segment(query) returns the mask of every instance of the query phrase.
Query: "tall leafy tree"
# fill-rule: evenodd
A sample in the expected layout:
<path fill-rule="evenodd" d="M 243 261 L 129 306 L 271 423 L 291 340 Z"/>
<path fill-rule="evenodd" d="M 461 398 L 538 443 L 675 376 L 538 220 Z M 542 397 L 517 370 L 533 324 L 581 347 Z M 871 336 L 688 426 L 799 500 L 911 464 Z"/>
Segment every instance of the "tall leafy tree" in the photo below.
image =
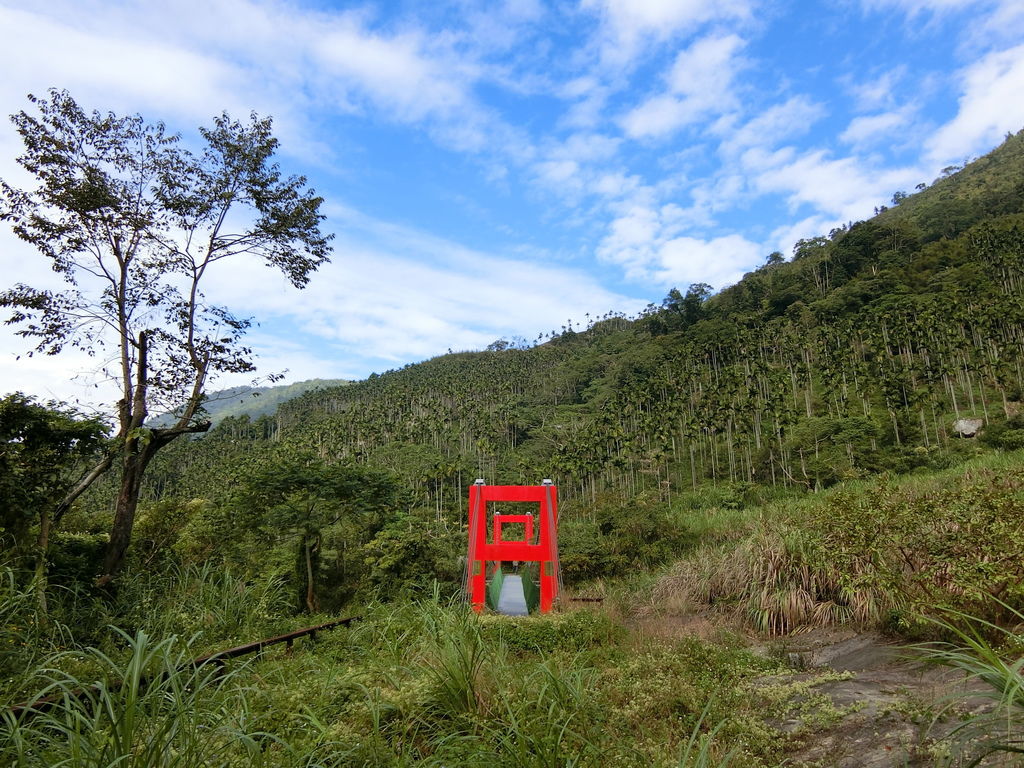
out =
<path fill-rule="evenodd" d="M 239 465 L 245 476 L 233 494 L 229 507 L 233 510 L 232 519 L 235 523 L 242 522 L 247 530 L 257 533 L 262 546 L 282 544 L 294 549 L 296 567 L 295 574 L 304 610 L 313 613 L 320 609 L 319 583 L 324 559 L 338 561 L 346 544 L 359 543 L 346 540 L 346 532 L 359 531 L 360 536 L 368 537 L 377 531 L 386 519 L 393 517 L 400 504 L 400 492 L 393 478 L 379 470 L 347 465 L 327 464 L 310 453 L 288 446 L 264 456 L 253 456 Z"/>
<path fill-rule="evenodd" d="M 181 435 L 208 430 L 201 408 L 208 380 L 223 372 L 254 372 L 252 353 L 240 340 L 251 322 L 207 301 L 201 289 L 212 269 L 224 261 L 252 257 L 281 271 L 295 287 L 304 287 L 311 273 L 328 260 L 330 236 L 321 233 L 320 199 L 300 176 L 284 177 L 272 159 L 278 145 L 268 117 L 237 121 L 224 113 L 200 131 L 206 145 L 198 155 L 188 150 L 161 123 L 149 124 L 139 115 L 125 117 L 84 111 L 67 92 L 51 90 L 48 99 L 29 97 L 33 109 L 11 116 L 25 147 L 18 161 L 36 183 L 25 190 L 0 180 L 0 219 L 9 221 L 18 237 L 36 248 L 68 285 L 63 291 L 48 291 L 20 284 L 0 294 L 0 305 L 14 310 L 7 322 L 19 325 L 19 334 L 36 342 L 35 353 L 56 354 L 70 344 L 113 363 L 106 372 L 118 383 L 121 395 L 113 412 L 117 427 L 112 450 L 59 502 L 57 515 L 114 464 L 120 465 L 120 484 L 113 525 L 99 583 L 107 583 L 118 571 L 129 543 L 143 475 L 156 452 Z M 174 412 L 176 421 L 168 427 L 146 428 L 147 417 L 156 410 Z"/>
<path fill-rule="evenodd" d="M 662 303 L 662 308 L 670 317 L 674 318 L 676 324 L 684 328 L 691 326 L 701 319 L 703 305 L 712 296 L 712 286 L 705 283 L 696 283 L 689 286 L 684 296 L 677 288 L 672 288 Z"/>

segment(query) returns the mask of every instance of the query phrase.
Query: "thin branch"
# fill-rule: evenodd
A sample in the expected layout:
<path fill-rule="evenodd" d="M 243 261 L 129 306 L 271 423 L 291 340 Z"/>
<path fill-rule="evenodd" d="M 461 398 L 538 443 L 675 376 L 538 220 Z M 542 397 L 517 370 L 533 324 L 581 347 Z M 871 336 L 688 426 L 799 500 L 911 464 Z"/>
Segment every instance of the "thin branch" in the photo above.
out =
<path fill-rule="evenodd" d="M 100 477 L 108 471 L 111 467 L 116 449 L 111 449 L 96 466 L 80 479 L 55 508 L 52 524 L 55 528 L 74 502 Z"/>

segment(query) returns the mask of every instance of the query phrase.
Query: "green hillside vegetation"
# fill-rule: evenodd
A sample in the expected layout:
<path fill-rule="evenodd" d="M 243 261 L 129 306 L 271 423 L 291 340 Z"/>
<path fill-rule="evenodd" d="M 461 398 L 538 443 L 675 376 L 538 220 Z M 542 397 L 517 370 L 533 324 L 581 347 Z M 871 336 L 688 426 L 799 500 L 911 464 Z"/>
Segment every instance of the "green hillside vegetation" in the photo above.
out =
<path fill-rule="evenodd" d="M 1014 416 L 1021 385 L 1021 197 L 1010 211 L 976 217 L 951 239 L 913 230 L 939 199 L 972 200 L 981 183 L 973 166 L 904 201 L 907 216 L 884 215 L 832 233 L 831 238 L 798 242 L 792 262 L 768 264 L 716 296 L 700 302 L 676 292 L 640 318 L 603 318 L 582 331 L 565 330 L 537 348 L 447 355 L 338 390 L 326 389 L 284 404 L 268 434 L 275 440 L 299 433 L 324 458 L 374 464 L 403 473 L 430 502 L 455 505 L 470 474 L 508 482 L 554 476 L 567 497 L 592 499 L 606 491 L 628 499 L 639 493 L 691 490 L 706 482 L 743 482 L 812 489 L 876 471 L 952 462 L 961 445 L 951 432 L 952 419 L 971 416 L 1000 427 Z M 1023 139 L 1016 135 L 978 165 L 1019 171 Z M 1001 440 L 1014 441 L 1013 427 Z"/>
<path fill-rule="evenodd" d="M 995 705 L 983 713 L 954 710 L 952 726 L 938 730 L 939 705 L 907 697 L 868 724 L 868 733 L 896 715 L 919 725 L 916 742 L 893 753 L 894 765 L 971 765 L 1018 755 L 1024 736 L 1020 634 L 1024 611 L 1024 130 L 984 157 L 894 201 L 875 217 L 796 244 L 790 261 L 778 255 L 715 296 L 702 284 L 676 290 L 635 318 L 612 314 L 553 331 L 533 346 L 498 342 L 485 351 L 453 353 L 338 387 L 319 381 L 266 413 L 226 413 L 204 437 L 171 443 L 154 458 L 146 477 L 126 570 L 112 592 L 92 588 L 118 478 L 99 480 L 55 526 L 47 584 L 30 578 L 37 517 L 9 514 L 12 559 L 3 579 L 0 662 L 7 704 L 82 681 L 122 679 L 131 663 L 163 670 L 160 689 L 131 698 L 109 685 L 93 710 L 66 701 L 43 719 L 2 720 L 0 754 L 11 765 L 268 765 L 736 766 L 821 765 L 804 757 L 808 745 L 843 736 L 858 708 L 838 706 L 823 691 L 840 673 L 794 669 L 785 650 L 788 638 L 840 626 L 926 644 L 937 661 L 970 672 Z M 560 497 L 559 546 L 568 594 L 604 597 L 596 610 L 577 610 L 569 600 L 551 617 L 473 617 L 460 602 L 467 490 L 477 477 L 498 485 L 555 481 Z M 287 657 L 234 665 L 222 679 L 184 680 L 171 661 L 326 620 L 342 612 L 366 616 Z M 54 482 L 66 482 L 92 444 L 51 455 Z M 8 437 L 2 460 L 29 477 L 19 437 Z M 0 413 L 31 424 L 40 416 L 21 398 Z M 698 637 L 685 629 L 695 616 L 715 628 Z M 982 429 L 957 430 L 957 420 L 979 420 Z M 77 417 L 55 408 L 57 425 Z"/>

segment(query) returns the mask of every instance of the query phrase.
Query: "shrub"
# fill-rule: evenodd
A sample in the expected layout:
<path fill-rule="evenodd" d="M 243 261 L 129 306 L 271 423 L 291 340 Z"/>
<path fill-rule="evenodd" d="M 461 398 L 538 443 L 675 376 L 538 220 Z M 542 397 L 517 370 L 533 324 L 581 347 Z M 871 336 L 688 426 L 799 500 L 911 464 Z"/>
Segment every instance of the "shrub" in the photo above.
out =
<path fill-rule="evenodd" d="M 564 613 L 556 613 L 527 617 L 495 616 L 491 615 L 480 618 L 483 638 L 503 643 L 510 651 L 520 653 L 535 653 L 548 654 L 560 651 L 576 652 L 612 642 L 622 636 L 622 629 L 603 614 L 586 611 L 572 611 Z"/>
<path fill-rule="evenodd" d="M 910 634 L 935 630 L 914 618 L 952 608 L 993 620 L 1001 617 L 994 597 L 1017 610 L 1024 606 L 1024 526 L 1024 469 L 1017 464 L 1007 469 L 971 469 L 951 480 L 905 481 L 899 485 L 884 481 L 839 490 L 787 514 L 765 515 L 751 534 L 739 541 L 704 547 L 672 567 L 653 589 L 653 604 L 677 609 L 698 606 L 727 606 L 739 612 L 746 622 L 763 633 L 782 634 L 802 625 L 823 625 L 848 622 L 883 626 Z"/>
<path fill-rule="evenodd" d="M 560 562 L 565 580 L 575 583 L 598 578 L 618 577 L 665 562 L 695 543 L 698 537 L 683 523 L 679 514 L 674 512 L 668 504 L 651 497 L 639 496 L 626 504 L 610 497 L 602 498 L 588 517 L 559 525 Z"/>
<path fill-rule="evenodd" d="M 225 567 L 208 563 L 198 566 L 168 566 L 161 572 L 152 574 L 139 571 L 126 573 L 122 579 L 115 603 L 111 607 L 112 617 L 124 626 L 142 629 L 157 637 L 181 636 L 189 637 L 201 632 L 204 645 L 213 646 L 229 642 L 249 641 L 281 629 L 284 621 L 292 612 L 292 606 L 282 580 L 278 578 L 242 578 Z"/>

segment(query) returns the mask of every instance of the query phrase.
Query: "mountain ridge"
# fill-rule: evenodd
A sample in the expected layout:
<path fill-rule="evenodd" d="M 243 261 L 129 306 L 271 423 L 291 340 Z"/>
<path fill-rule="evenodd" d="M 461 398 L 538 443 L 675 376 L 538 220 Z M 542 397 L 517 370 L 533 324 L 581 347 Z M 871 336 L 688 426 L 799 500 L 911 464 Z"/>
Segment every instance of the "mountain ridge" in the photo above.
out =
<path fill-rule="evenodd" d="M 341 387 L 351 383 L 347 380 L 314 378 L 282 385 L 268 386 L 237 386 L 214 391 L 207 395 L 203 405 L 204 411 L 214 426 L 228 418 L 246 416 L 253 419 L 272 414 L 283 402 L 319 388 Z M 149 423 L 151 427 L 167 426 L 173 422 L 173 414 L 164 413 L 159 415 Z"/>

